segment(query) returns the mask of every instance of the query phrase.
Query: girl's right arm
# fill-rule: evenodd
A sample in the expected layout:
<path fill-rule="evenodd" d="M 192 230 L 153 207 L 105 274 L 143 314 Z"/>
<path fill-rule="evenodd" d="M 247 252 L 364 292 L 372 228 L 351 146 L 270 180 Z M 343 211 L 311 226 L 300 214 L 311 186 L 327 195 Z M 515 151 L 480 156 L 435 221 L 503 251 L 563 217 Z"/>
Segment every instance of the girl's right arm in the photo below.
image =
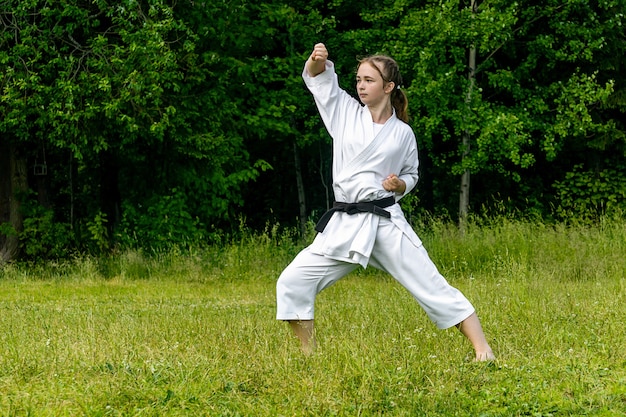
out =
<path fill-rule="evenodd" d="M 319 43 L 315 45 L 313 50 L 306 64 L 306 69 L 308 73 L 311 77 L 315 77 L 321 73 L 324 72 L 327 58 L 328 58 L 328 51 L 323 43 Z"/>

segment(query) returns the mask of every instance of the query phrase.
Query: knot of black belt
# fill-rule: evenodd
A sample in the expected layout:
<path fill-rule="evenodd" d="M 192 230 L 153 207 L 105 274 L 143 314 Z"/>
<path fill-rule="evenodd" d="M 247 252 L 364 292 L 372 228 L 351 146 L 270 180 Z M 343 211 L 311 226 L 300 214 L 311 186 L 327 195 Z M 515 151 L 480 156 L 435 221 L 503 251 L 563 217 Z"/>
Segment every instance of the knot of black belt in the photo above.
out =
<path fill-rule="evenodd" d="M 315 227 L 316 232 L 323 232 L 324 229 L 334 213 L 338 211 L 345 212 L 351 216 L 360 212 L 368 212 L 387 218 L 391 217 L 390 213 L 383 209 L 395 204 L 395 198 L 391 196 L 383 199 L 366 202 L 353 203 L 337 202 L 334 203 L 332 208 L 323 214 Z"/>

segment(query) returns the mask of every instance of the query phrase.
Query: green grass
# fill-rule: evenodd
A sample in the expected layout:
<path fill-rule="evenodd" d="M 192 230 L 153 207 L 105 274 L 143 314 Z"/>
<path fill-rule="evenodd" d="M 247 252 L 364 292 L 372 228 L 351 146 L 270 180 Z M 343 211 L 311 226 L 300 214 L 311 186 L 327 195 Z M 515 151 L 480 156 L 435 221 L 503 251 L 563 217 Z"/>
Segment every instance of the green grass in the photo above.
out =
<path fill-rule="evenodd" d="M 444 275 L 474 303 L 499 360 L 488 364 L 473 364 L 471 347 L 456 329 L 437 330 L 406 291 L 387 276 L 371 269 L 350 275 L 318 296 L 316 325 L 320 350 L 311 357 L 302 357 L 285 324 L 275 321 L 275 279 L 300 248 L 273 230 L 262 236 L 251 236 L 235 244 L 187 253 L 166 253 L 151 258 L 132 251 L 104 260 L 88 258 L 42 265 L 9 265 L 0 271 L 0 416 L 376 416 L 625 416 L 626 406 L 626 223 L 615 221 L 592 226 L 563 227 L 503 221 L 470 229 L 462 238 L 452 226 L 435 222 L 418 228 L 427 248 Z"/>

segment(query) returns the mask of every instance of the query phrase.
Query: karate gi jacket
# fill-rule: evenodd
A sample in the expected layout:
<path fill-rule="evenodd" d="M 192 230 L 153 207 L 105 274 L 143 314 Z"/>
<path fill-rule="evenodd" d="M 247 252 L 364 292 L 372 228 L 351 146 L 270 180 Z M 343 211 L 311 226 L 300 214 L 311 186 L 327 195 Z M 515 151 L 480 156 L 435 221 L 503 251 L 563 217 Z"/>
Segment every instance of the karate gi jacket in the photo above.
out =
<path fill-rule="evenodd" d="M 397 202 L 414 188 L 418 180 L 418 156 L 415 136 L 410 126 L 397 118 L 395 112 L 378 133 L 374 135 L 374 123 L 369 109 L 339 87 L 333 63 L 327 60 L 325 71 L 314 77 L 309 76 L 305 66 L 302 76 L 307 87 L 313 96 L 322 119 L 333 141 L 332 185 L 335 201 L 348 203 L 365 202 L 393 196 Z M 335 212 L 323 232 L 317 234 L 309 250 L 334 259 L 360 264 L 366 268 L 377 237 L 377 230 L 381 217 L 372 213 L 349 214 L 344 212 Z M 391 220 L 414 245 L 420 246 L 422 242 L 407 222 L 398 203 L 384 209 L 391 214 Z M 407 185 L 403 195 L 384 190 L 382 183 L 389 174 L 396 174 Z M 398 260 L 387 260 L 394 263 Z"/>

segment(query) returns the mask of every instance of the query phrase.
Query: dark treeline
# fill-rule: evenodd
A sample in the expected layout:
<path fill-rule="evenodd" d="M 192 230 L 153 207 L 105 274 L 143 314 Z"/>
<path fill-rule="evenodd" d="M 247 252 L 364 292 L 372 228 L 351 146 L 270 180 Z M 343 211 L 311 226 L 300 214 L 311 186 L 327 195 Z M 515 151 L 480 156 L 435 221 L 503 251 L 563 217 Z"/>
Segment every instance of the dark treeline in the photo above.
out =
<path fill-rule="evenodd" d="M 0 0 L 0 263 L 17 258 L 36 259 L 67 256 L 76 252 L 104 253 L 118 247 L 156 248 L 218 241 L 243 227 L 261 230 L 268 225 L 301 226 L 331 205 L 330 142 L 300 77 L 304 62 L 315 42 L 326 42 L 345 89 L 352 90 L 357 57 L 384 52 L 396 58 L 403 71 L 412 125 L 419 140 L 421 179 L 417 190 L 402 203 L 408 211 L 462 218 L 467 213 L 516 215 L 548 220 L 583 219 L 626 208 L 626 53 L 626 0 L 466 1 L 267 1 L 221 0 L 209 1 L 105 0 L 76 1 Z"/>

